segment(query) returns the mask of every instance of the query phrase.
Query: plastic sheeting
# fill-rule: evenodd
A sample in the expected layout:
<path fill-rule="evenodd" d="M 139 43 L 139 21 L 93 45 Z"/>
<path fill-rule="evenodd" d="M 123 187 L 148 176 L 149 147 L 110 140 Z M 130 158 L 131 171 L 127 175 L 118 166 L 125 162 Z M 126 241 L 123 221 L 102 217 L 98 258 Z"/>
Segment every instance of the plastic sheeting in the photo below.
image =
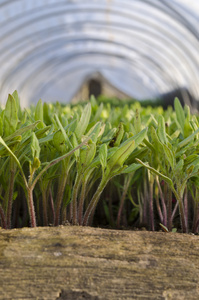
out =
<path fill-rule="evenodd" d="M 98 72 L 114 86 L 131 97 L 139 99 L 152 98 L 179 88 L 187 88 L 195 99 L 199 101 L 199 1 L 195 0 L 112 0 L 82 0 L 0 0 L 0 97 L 1 103 L 5 103 L 8 93 L 18 90 L 24 106 L 37 101 L 40 97 L 44 101 L 57 101 L 68 102 L 77 92 L 85 80 Z"/>

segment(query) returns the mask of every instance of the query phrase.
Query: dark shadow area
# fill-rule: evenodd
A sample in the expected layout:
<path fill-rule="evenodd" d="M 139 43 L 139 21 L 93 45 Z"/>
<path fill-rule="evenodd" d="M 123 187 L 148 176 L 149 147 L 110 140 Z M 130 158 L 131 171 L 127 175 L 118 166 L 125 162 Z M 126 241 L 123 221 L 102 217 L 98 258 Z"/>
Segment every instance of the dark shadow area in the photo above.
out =
<path fill-rule="evenodd" d="M 95 79 L 90 79 L 88 83 L 89 94 L 89 98 L 92 96 L 90 95 L 94 95 L 96 98 L 102 94 L 102 85 L 100 81 Z"/>
<path fill-rule="evenodd" d="M 178 89 L 171 91 L 168 93 L 163 94 L 161 98 L 162 98 L 162 105 L 165 110 L 168 106 L 174 106 L 174 100 L 176 96 L 180 101 L 183 106 L 186 104 L 190 106 L 191 108 L 199 110 L 198 109 L 198 102 L 191 94 L 187 89 Z"/>

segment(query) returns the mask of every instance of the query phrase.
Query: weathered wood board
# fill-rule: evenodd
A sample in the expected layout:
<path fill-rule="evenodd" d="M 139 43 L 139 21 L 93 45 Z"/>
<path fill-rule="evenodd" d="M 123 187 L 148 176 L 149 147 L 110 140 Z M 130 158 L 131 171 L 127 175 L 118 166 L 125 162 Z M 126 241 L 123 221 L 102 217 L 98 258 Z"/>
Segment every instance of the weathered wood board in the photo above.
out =
<path fill-rule="evenodd" d="M 186 300 L 199 299 L 199 237 L 185 234 L 139 231 L 120 231 L 85 227 L 67 226 L 30 229 L 26 228 L 13 230 L 0 230 L 0 299 L 65 299 L 69 300 L 84 299 L 102 299 L 106 300 L 111 299 L 175 299 Z"/>

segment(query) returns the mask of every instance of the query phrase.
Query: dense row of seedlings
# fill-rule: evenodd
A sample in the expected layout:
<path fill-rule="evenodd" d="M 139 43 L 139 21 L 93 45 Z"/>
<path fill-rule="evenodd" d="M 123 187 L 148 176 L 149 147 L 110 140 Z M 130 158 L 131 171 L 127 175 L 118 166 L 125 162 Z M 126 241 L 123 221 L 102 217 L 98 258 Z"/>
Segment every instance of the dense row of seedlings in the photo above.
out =
<path fill-rule="evenodd" d="M 141 107 L 139 103 L 124 106 L 123 108 L 113 107 L 109 104 L 99 104 L 93 97 L 87 105 L 80 104 L 73 106 L 61 106 L 58 102 L 54 105 L 38 102 L 36 106 L 26 110 L 21 109 L 16 90 L 8 99 L 5 107 L 0 114 L 0 213 L 1 227 L 6 228 L 28 226 L 47 225 L 52 224 L 56 226 L 68 222 L 73 224 L 90 225 L 95 221 L 94 215 L 100 198 L 107 219 L 112 226 L 144 226 L 151 230 L 158 229 L 159 223 L 165 231 L 172 231 L 174 226 L 185 232 L 198 232 L 199 222 L 199 124 L 196 116 L 191 114 L 188 106 L 182 107 L 177 98 L 174 103 L 175 111 L 170 108 L 165 111 L 161 108 Z"/>

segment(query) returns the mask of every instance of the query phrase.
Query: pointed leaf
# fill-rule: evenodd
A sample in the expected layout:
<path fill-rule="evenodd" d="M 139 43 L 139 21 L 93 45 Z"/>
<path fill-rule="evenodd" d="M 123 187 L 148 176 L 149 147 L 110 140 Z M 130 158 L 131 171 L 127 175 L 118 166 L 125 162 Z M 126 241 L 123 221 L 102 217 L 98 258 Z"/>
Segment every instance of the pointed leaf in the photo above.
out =
<path fill-rule="evenodd" d="M 4 135 L 7 136 L 8 136 L 14 132 L 15 132 L 18 122 L 17 109 L 15 100 L 12 95 L 9 94 L 8 97 L 5 108 L 4 113 Z"/>
<path fill-rule="evenodd" d="M 100 118 L 101 114 L 103 110 L 103 103 L 101 103 L 97 110 L 95 115 L 93 119 L 93 121 L 97 122 Z"/>
<path fill-rule="evenodd" d="M 20 100 L 18 94 L 19 93 L 15 90 L 12 95 L 15 100 L 17 111 L 20 112 L 19 117 L 20 118 L 22 113 L 21 110 L 20 104 Z"/>
<path fill-rule="evenodd" d="M 174 169 L 174 163 L 175 165 L 174 156 L 171 150 L 167 145 L 163 144 L 162 144 L 164 151 L 166 157 L 172 169 Z"/>
<path fill-rule="evenodd" d="M 102 144 L 100 147 L 99 152 L 99 156 L 100 162 L 102 166 L 103 171 L 106 167 L 107 163 L 107 146 L 106 144 Z"/>
<path fill-rule="evenodd" d="M 161 114 L 158 118 L 158 123 L 157 134 L 160 140 L 163 144 L 167 144 L 167 140 L 165 126 L 165 121 L 163 116 Z"/>
<path fill-rule="evenodd" d="M 134 126 L 136 134 L 140 132 L 141 130 L 141 121 L 140 114 L 137 108 L 136 110 L 134 122 Z"/>
<path fill-rule="evenodd" d="M 90 120 L 91 112 L 91 105 L 89 102 L 85 107 L 82 113 L 79 123 L 78 123 L 76 128 L 75 131 L 76 135 L 78 140 L 80 140 L 82 136 L 85 132 Z"/>
<path fill-rule="evenodd" d="M 40 151 L 39 141 L 38 140 L 34 132 L 33 132 L 31 136 L 31 142 L 30 146 L 32 155 L 33 160 L 35 157 L 39 159 Z"/>
<path fill-rule="evenodd" d="M 44 127 L 43 120 L 43 107 L 42 100 L 40 99 L 37 104 L 35 108 L 35 118 L 36 122 L 38 120 L 42 121 L 38 124 L 38 128 L 42 128 Z"/>
<path fill-rule="evenodd" d="M 181 104 L 178 98 L 176 97 L 174 101 L 174 106 L 176 114 L 176 117 L 179 124 L 181 128 L 181 131 L 184 135 L 184 130 L 185 118 L 185 114 Z"/>

